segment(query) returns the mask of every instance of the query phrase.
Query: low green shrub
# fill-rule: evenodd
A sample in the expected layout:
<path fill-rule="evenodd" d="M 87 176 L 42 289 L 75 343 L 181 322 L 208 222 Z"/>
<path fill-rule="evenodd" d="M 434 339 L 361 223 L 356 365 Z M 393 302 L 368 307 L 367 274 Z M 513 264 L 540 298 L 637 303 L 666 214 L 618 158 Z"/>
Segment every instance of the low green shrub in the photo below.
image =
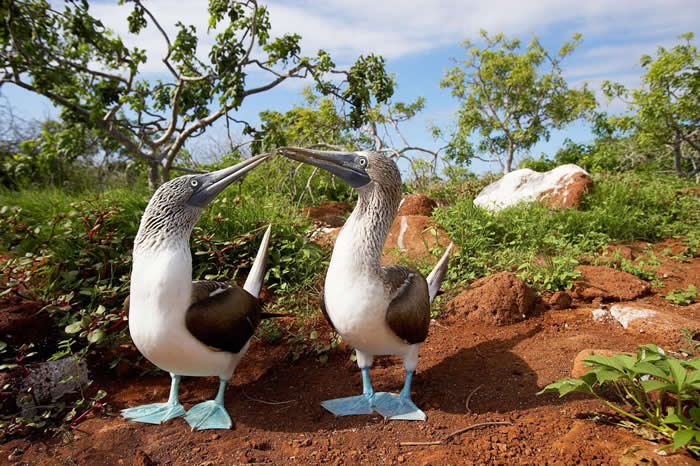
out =
<path fill-rule="evenodd" d="M 672 440 L 664 449 L 671 447 L 675 450 L 684 447 L 696 456 L 700 455 L 700 357 L 687 360 L 679 360 L 668 354 L 655 345 L 647 344 L 639 347 L 636 357 L 626 354 L 619 354 L 609 357 L 598 355 L 586 357 L 585 362 L 590 369 L 580 378 L 564 378 L 546 386 L 540 393 L 556 392 L 561 397 L 573 392 L 588 393 L 621 415 Z M 607 399 L 606 392 L 609 388 L 616 395 L 617 400 L 625 405 L 625 409 Z"/>

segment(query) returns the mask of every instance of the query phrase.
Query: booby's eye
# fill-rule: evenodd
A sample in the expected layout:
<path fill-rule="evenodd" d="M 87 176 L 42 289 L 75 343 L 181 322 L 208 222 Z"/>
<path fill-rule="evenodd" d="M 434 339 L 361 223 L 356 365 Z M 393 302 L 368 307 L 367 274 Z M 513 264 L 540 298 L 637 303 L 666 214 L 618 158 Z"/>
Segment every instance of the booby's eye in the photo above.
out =
<path fill-rule="evenodd" d="M 358 162 L 361 167 L 366 167 L 368 162 L 366 158 L 364 157 L 360 157 L 362 158 L 359 158 Z"/>
<path fill-rule="evenodd" d="M 199 183 L 198 180 L 194 179 L 193 178 L 190 182 L 190 185 L 193 187 L 197 187 Z"/>

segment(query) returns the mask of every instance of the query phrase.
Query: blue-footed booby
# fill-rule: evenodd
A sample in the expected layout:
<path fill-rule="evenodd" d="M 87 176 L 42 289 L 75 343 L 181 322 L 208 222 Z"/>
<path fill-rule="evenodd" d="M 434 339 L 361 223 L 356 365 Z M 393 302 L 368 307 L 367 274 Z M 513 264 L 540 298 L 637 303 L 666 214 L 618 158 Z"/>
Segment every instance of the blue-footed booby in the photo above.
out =
<path fill-rule="evenodd" d="M 313 165 L 333 173 L 358 192 L 358 203 L 337 237 L 326 277 L 322 301 L 322 310 L 330 324 L 355 350 L 363 381 L 363 395 L 324 401 L 321 405 L 336 415 L 370 414 L 374 410 L 389 419 L 414 420 L 425 420 L 426 416 L 411 400 L 411 381 L 417 366 L 419 348 L 427 337 L 430 320 L 430 305 L 437 293 L 447 268 L 451 244 L 426 280 L 418 271 L 401 265 L 381 267 L 381 257 L 384 244 L 401 200 L 401 176 L 394 160 L 375 152 L 335 152 L 286 147 L 280 149 L 280 153 L 291 159 Z M 406 374 L 404 386 L 399 394 L 380 392 L 375 394 L 370 380 L 369 371 L 375 355 L 398 355 L 402 357 Z"/>
<path fill-rule="evenodd" d="M 210 281 L 192 281 L 192 260 L 189 244 L 191 233 L 203 210 L 222 190 L 270 157 L 265 153 L 224 169 L 201 175 L 185 175 L 164 183 L 155 193 L 145 209 L 134 244 L 129 304 L 129 330 L 135 346 L 151 363 L 172 374 L 169 401 L 124 409 L 121 414 L 128 420 L 157 424 L 182 415 L 193 429 L 231 428 L 232 422 L 223 404 L 225 385 L 249 347 L 249 341 L 263 315 L 258 297 L 263 282 L 270 232 L 270 226 L 265 233 L 251 271 L 243 287 L 233 284 Z M 178 398 L 178 389 L 181 376 L 219 376 L 220 382 L 216 398 L 196 405 L 186 413 Z"/>

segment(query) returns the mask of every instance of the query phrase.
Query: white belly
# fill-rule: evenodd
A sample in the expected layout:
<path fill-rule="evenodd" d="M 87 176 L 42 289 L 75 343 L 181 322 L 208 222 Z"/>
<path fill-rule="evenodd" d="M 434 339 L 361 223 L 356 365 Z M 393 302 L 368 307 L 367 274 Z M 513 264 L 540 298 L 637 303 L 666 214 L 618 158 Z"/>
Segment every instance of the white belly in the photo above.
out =
<path fill-rule="evenodd" d="M 379 278 L 362 273 L 357 267 L 354 255 L 349 247 L 345 247 L 346 242 L 352 239 L 352 231 L 344 228 L 337 240 L 326 277 L 324 294 L 326 310 L 337 331 L 348 344 L 369 355 L 406 355 L 410 350 L 410 345 L 398 337 L 387 324 L 386 317 L 389 299 Z"/>
<path fill-rule="evenodd" d="M 131 280 L 131 291 L 129 317 L 129 327 L 132 340 L 141 353 L 159 368 L 178 375 L 199 376 L 218 376 L 226 379 L 230 378 L 238 363 L 248 349 L 248 344 L 237 354 L 221 351 L 214 351 L 192 336 L 185 326 L 185 314 L 191 300 L 191 259 L 189 251 L 173 250 L 149 254 L 135 255 Z"/>

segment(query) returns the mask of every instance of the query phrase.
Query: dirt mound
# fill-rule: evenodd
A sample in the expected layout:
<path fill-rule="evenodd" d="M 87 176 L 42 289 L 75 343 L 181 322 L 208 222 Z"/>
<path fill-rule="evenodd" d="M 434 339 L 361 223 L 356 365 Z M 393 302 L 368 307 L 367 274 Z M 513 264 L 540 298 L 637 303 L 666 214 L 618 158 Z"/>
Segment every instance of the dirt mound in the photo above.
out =
<path fill-rule="evenodd" d="M 584 279 L 574 282 L 574 294 L 577 298 L 589 301 L 596 299 L 619 301 L 630 301 L 644 296 L 650 293 L 651 287 L 648 283 L 628 273 L 606 267 L 598 266 L 579 266 L 575 268 L 582 273 Z"/>
<path fill-rule="evenodd" d="M 38 343 L 46 338 L 50 332 L 50 320 L 44 315 L 38 315 L 40 305 L 34 302 L 14 298 L 0 299 L 0 338 L 10 344 L 20 344 L 28 342 Z"/>
<path fill-rule="evenodd" d="M 432 264 L 436 263 L 445 248 L 450 244 L 451 240 L 445 231 L 433 223 L 430 217 L 418 215 L 396 216 L 390 230 L 384 248 L 384 254 L 381 261 L 383 265 L 393 264 L 398 262 L 402 256 L 407 256 L 415 261 L 419 260 Z M 440 249 L 438 257 L 431 255 L 431 249 L 436 248 Z"/>
<path fill-rule="evenodd" d="M 428 197 L 422 194 L 413 194 L 409 195 L 404 195 L 397 216 L 416 215 L 431 216 L 433 210 L 437 205 L 435 201 Z"/>
<path fill-rule="evenodd" d="M 327 202 L 321 204 L 317 207 L 307 207 L 303 209 L 303 214 L 330 227 L 340 227 L 344 224 L 346 214 L 352 211 L 352 208 L 349 204 L 341 202 Z"/>
<path fill-rule="evenodd" d="M 496 325 L 505 325 L 521 321 L 534 313 L 536 301 L 535 293 L 527 284 L 510 272 L 503 272 L 476 280 L 469 288 L 461 293 L 447 305 L 447 311 L 461 315 L 465 315 L 468 319 Z"/>

